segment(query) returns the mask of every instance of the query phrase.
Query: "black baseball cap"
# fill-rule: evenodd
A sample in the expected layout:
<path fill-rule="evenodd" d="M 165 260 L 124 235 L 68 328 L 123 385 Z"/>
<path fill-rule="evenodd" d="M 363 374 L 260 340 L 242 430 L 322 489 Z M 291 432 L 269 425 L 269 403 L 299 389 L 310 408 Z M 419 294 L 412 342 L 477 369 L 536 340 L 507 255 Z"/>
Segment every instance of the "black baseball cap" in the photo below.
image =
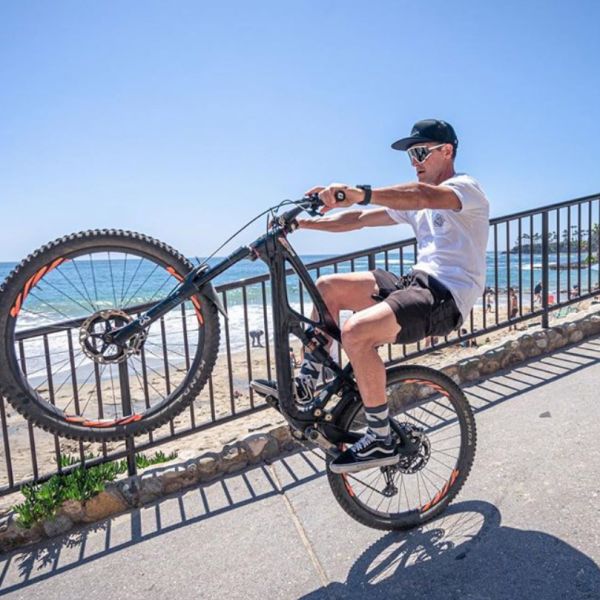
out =
<path fill-rule="evenodd" d="M 445 121 L 433 119 L 426 119 L 415 123 L 409 137 L 403 138 L 393 143 L 391 147 L 396 150 L 406 151 L 411 146 L 418 143 L 428 142 L 449 143 L 456 149 L 458 145 L 458 140 L 455 132 L 452 126 Z"/>

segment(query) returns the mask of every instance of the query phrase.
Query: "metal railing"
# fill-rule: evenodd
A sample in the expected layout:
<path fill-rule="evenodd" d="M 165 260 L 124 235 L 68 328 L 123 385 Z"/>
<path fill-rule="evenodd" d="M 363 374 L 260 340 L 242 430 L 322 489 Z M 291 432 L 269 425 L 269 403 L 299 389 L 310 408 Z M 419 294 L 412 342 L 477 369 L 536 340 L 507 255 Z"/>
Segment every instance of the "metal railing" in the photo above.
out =
<path fill-rule="evenodd" d="M 547 328 L 553 311 L 564 311 L 570 305 L 600 294 L 600 196 L 594 195 L 530 210 L 491 220 L 487 259 L 486 289 L 460 330 L 442 339 L 429 339 L 416 344 L 387 346 L 384 354 L 388 363 L 401 362 L 454 344 L 471 345 L 481 336 L 525 322 L 534 321 Z M 219 358 L 210 380 L 192 406 L 161 429 L 126 442 L 94 444 L 64 440 L 35 428 L 23 419 L 0 396 L 0 459 L 6 468 L 0 471 L 0 495 L 11 493 L 24 484 L 42 481 L 57 473 L 68 471 L 76 466 L 60 467 L 60 455 L 75 455 L 86 465 L 126 458 L 130 475 L 135 473 L 135 454 L 251 414 L 269 407 L 247 386 L 255 377 L 274 378 L 269 276 L 266 274 L 218 286 L 217 290 L 230 317 L 222 322 L 222 339 Z M 416 239 L 408 239 L 310 263 L 307 268 L 315 278 L 327 274 L 382 268 L 400 275 L 407 273 L 416 261 Z M 297 275 L 290 273 L 287 280 L 289 301 L 304 315 L 310 312 L 310 300 Z M 37 327 L 20 334 L 18 342 L 23 368 L 26 363 L 25 340 L 42 339 L 46 363 L 50 361 L 49 331 Z M 73 339 L 68 328 L 68 358 L 73 369 Z M 258 330 L 263 332 L 251 343 L 251 332 Z M 71 325 L 75 330 L 80 324 L 74 320 Z"/>

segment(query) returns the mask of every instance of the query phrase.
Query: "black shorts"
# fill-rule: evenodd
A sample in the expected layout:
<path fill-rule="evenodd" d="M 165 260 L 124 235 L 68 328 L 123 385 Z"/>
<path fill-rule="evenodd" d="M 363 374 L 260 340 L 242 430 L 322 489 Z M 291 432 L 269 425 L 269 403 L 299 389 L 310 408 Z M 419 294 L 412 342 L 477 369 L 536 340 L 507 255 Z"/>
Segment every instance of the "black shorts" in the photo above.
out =
<path fill-rule="evenodd" d="M 377 300 L 386 302 L 392 309 L 401 329 L 395 343 L 413 343 L 430 336 L 443 336 L 458 328 L 462 323 L 462 317 L 451 293 L 443 284 L 433 277 L 421 271 L 413 271 L 408 275 L 399 277 L 392 273 L 379 269 L 372 271 L 379 289 L 379 294 L 372 296 Z"/>

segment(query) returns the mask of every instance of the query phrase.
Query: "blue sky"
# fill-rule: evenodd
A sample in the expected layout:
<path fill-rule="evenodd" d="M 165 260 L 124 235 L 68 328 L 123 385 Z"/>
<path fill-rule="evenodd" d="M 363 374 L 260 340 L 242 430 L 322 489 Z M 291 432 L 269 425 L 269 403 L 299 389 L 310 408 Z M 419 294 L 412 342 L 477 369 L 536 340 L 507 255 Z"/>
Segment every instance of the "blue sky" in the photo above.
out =
<path fill-rule="evenodd" d="M 17 260 L 48 240 L 73 231 L 101 226 L 140 230 L 170 243 L 188 255 L 207 254 L 253 215 L 283 199 L 300 197 L 308 187 L 333 181 L 387 185 L 415 179 L 406 155 L 389 149 L 394 140 L 407 134 L 416 119 L 438 117 L 453 123 L 461 141 L 456 166 L 478 178 L 490 198 L 493 216 L 599 192 L 600 72 L 599 3 L 590 1 L 560 2 L 335 1 L 173 2 L 36 2 L 24 0 L 0 4 L 0 201 L 2 208 L 1 260 Z M 401 226 L 342 235 L 302 232 L 292 239 L 301 253 L 339 253 L 395 239 L 408 233 Z M 265 228 L 262 221 L 238 239 L 241 245 Z"/>

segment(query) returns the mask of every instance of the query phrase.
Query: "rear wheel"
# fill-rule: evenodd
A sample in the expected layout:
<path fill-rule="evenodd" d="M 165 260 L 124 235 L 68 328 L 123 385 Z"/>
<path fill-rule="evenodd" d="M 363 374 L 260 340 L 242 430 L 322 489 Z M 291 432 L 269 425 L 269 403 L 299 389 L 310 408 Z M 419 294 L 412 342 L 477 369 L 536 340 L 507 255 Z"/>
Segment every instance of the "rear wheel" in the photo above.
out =
<path fill-rule="evenodd" d="M 126 231 L 96 230 L 66 236 L 39 249 L 14 269 L 0 289 L 0 389 L 12 405 L 27 418 L 44 429 L 67 437 L 92 441 L 114 440 L 148 432 L 167 422 L 191 403 L 207 381 L 216 359 L 219 343 L 219 320 L 215 306 L 200 293 L 177 306 L 122 347 L 107 343 L 107 334 L 136 318 L 141 312 L 165 298 L 192 269 L 192 263 L 172 248 L 150 237 Z"/>
<path fill-rule="evenodd" d="M 381 529 L 408 529 L 427 522 L 441 513 L 457 494 L 467 478 L 473 462 L 476 443 L 476 431 L 473 413 L 463 392 L 450 378 L 439 372 L 425 367 L 400 366 L 388 370 L 386 390 L 393 426 L 393 436 L 398 440 L 398 429 L 402 429 L 415 443 L 415 450 L 410 456 L 402 456 L 397 465 L 369 469 L 351 474 L 334 474 L 328 469 L 328 479 L 333 493 L 344 510 L 352 517 L 366 526 Z M 357 398 L 348 404 L 338 423 L 345 431 L 364 432 L 366 425 L 362 402 Z"/>

